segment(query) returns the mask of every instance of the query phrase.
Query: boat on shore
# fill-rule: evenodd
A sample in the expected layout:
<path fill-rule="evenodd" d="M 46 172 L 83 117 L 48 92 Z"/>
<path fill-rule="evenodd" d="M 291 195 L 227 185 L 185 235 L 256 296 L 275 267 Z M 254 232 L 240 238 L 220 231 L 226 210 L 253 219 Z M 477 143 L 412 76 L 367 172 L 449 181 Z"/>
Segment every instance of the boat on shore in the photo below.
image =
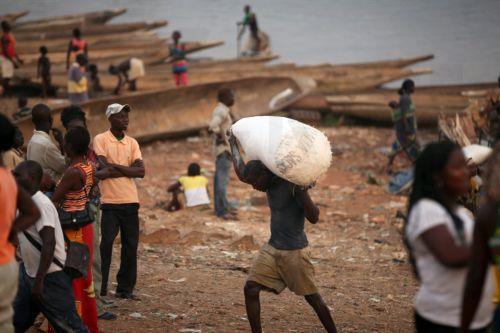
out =
<path fill-rule="evenodd" d="M 59 28 L 55 30 L 26 32 L 21 31 L 19 32 L 14 31 L 14 35 L 18 41 L 41 40 L 47 40 L 61 38 L 71 38 L 72 28 L 81 28 L 82 36 L 87 37 L 87 36 L 96 35 L 115 34 L 124 33 L 142 30 L 150 30 L 166 26 L 169 23 L 165 20 L 146 22 L 126 23 L 102 25 L 79 26 L 78 20 L 74 25 L 70 24 L 63 29 Z"/>
<path fill-rule="evenodd" d="M 4 15 L 0 15 L 0 21 L 7 21 L 11 23 L 12 24 L 18 20 L 20 18 L 25 16 L 29 14 L 29 11 L 25 10 L 27 11 L 22 11 L 9 13 Z"/>
<path fill-rule="evenodd" d="M 207 128 L 214 108 L 217 103 L 217 92 L 222 88 L 230 88 L 234 90 L 237 97 L 232 112 L 236 119 L 252 116 L 272 114 L 284 108 L 311 91 L 315 84 L 310 78 L 304 78 L 256 77 L 226 82 L 218 82 L 175 89 L 171 89 L 115 96 L 90 101 L 82 105 L 87 115 L 87 125 L 92 135 L 106 131 L 109 127 L 105 114 L 106 107 L 112 103 L 129 104 L 131 107 L 129 128 L 127 134 L 135 138 L 141 143 L 193 134 Z M 16 122 L 24 135 L 27 143 L 33 132 L 33 126 L 30 116 Z M 54 120 L 54 126 L 60 127 L 60 113 L 65 105 L 52 109 Z"/>
<path fill-rule="evenodd" d="M 128 10 L 125 8 L 118 8 L 115 9 L 99 11 L 58 16 L 20 22 L 16 22 L 15 29 L 28 28 L 42 28 L 46 25 L 50 26 L 54 22 L 60 22 L 69 21 L 80 20 L 88 24 L 93 24 L 97 25 L 106 23 L 115 17 L 119 16 L 125 13 Z"/>

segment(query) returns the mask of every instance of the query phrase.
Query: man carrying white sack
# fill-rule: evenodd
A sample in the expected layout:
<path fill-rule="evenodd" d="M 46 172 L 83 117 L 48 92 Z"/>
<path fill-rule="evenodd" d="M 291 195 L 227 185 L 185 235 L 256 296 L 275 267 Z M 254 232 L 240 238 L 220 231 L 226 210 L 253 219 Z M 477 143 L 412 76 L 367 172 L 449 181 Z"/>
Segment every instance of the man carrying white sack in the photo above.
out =
<path fill-rule="evenodd" d="M 271 236 L 269 242 L 262 247 L 251 268 L 244 290 L 247 315 L 253 333 L 262 333 L 260 314 L 260 303 L 259 296 L 261 290 L 270 291 L 278 294 L 287 287 L 296 294 L 304 297 L 315 311 L 324 327 L 329 333 L 336 332 L 336 328 L 328 308 L 319 294 L 314 282 L 314 269 L 307 250 L 308 242 L 304 229 L 305 217 L 313 224 L 317 223 L 319 215 L 319 209 L 310 198 L 307 187 L 298 186 L 273 174 L 261 161 L 252 160 L 245 164 L 239 150 L 237 139 L 233 134 L 229 139 L 235 171 L 240 180 L 251 185 L 255 189 L 266 193 L 271 212 Z"/>

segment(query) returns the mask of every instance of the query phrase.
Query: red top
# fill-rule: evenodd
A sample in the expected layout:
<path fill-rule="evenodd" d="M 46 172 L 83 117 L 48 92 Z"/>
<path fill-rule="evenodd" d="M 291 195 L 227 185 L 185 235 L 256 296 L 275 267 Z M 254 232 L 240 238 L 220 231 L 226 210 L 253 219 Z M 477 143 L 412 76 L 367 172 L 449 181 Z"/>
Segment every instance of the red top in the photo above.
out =
<path fill-rule="evenodd" d="M 2 36 L 1 41 L 2 41 L 1 45 L 2 55 L 8 58 L 14 58 L 16 54 L 15 49 L 15 45 L 16 41 L 12 34 L 10 33 L 5 34 L 5 32 Z M 6 44 L 6 47 L 3 46 Z"/>
<path fill-rule="evenodd" d="M 87 44 L 86 40 L 73 38 L 71 41 L 72 48 L 77 50 L 72 50 L 72 51 L 77 53 L 78 54 L 84 51 Z"/>

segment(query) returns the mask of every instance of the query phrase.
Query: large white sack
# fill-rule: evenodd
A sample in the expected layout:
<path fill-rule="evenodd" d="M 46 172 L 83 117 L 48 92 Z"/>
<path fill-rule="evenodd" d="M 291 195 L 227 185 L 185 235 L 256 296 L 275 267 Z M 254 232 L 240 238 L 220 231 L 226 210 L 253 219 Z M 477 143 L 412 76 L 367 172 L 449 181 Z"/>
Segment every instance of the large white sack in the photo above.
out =
<path fill-rule="evenodd" d="M 492 148 L 476 144 L 472 144 L 462 148 L 463 152 L 467 160 L 471 159 L 476 165 L 480 165 L 483 164 L 492 153 Z"/>
<path fill-rule="evenodd" d="M 230 128 L 242 147 L 246 160 L 260 160 L 275 174 L 297 185 L 307 186 L 319 179 L 330 167 L 332 157 L 330 144 L 326 136 L 320 131 L 310 126 L 289 118 L 268 116 L 255 116 L 241 119 Z"/>

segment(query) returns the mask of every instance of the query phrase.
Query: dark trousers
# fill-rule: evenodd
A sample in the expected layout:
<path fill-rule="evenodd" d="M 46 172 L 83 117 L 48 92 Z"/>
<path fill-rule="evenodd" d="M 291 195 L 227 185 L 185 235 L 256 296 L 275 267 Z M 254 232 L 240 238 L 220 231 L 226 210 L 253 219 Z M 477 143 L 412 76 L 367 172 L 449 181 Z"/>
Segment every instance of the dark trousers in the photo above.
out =
<path fill-rule="evenodd" d="M 13 323 L 15 328 L 15 332 L 23 333 L 31 327 L 40 312 L 44 315 L 53 327 L 56 332 L 89 332 L 78 315 L 76 309 L 71 280 L 69 276 L 62 271 L 47 274 L 44 280 L 43 297 L 43 302 L 41 303 L 32 296 L 31 292 L 35 279 L 28 276 L 25 271 L 24 264 L 21 264 L 19 270 L 18 289 L 16 297 L 13 303 L 14 314 Z"/>
<path fill-rule="evenodd" d="M 214 179 L 214 204 L 215 212 L 218 217 L 221 217 L 227 214 L 229 210 L 229 205 L 227 197 L 227 188 L 229 183 L 230 177 L 230 171 L 232 166 L 232 162 L 230 154 L 228 152 L 224 152 L 217 156 L 215 166 L 216 167 Z"/>
<path fill-rule="evenodd" d="M 101 204 L 102 213 L 101 224 L 101 241 L 100 245 L 101 265 L 102 278 L 101 289 L 101 295 L 106 295 L 107 291 L 109 272 L 112 256 L 113 243 L 119 231 L 121 239 L 121 250 L 120 267 L 116 278 L 118 284 L 115 292 L 128 294 L 132 293 L 136 283 L 137 273 L 137 253 L 139 234 L 138 204 Z"/>
<path fill-rule="evenodd" d="M 437 324 L 430 321 L 422 317 L 416 312 L 414 314 L 415 320 L 416 332 L 419 333 L 456 333 L 458 330 L 458 328 L 454 327 Z M 484 328 L 483 329 L 473 330 L 468 331 L 474 333 L 486 333 L 488 329 Z"/>

